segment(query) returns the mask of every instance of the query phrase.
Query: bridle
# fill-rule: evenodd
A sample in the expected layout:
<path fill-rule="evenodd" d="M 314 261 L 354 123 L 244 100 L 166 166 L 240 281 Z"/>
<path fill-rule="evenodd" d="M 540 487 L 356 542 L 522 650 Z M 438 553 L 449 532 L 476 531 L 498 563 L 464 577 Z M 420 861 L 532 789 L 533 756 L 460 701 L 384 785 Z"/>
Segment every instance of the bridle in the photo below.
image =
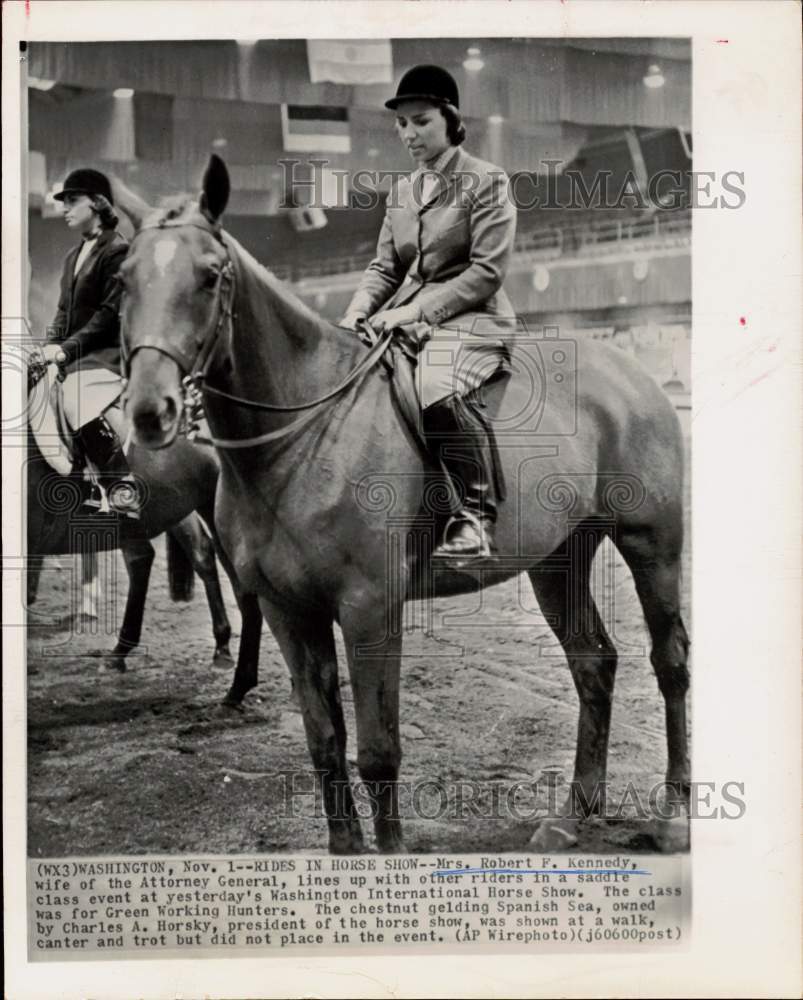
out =
<path fill-rule="evenodd" d="M 124 378 L 128 379 L 132 357 L 142 348 L 156 350 L 173 360 L 182 374 L 183 396 L 179 432 L 191 440 L 225 449 L 246 449 L 282 439 L 306 426 L 323 411 L 323 407 L 360 382 L 387 351 L 392 341 L 392 330 L 378 338 L 366 321 L 365 342 L 369 343 L 369 351 L 339 384 L 322 396 L 308 403 L 281 406 L 248 399 L 228 393 L 208 384 L 208 372 L 215 349 L 225 328 L 232 328 L 234 320 L 235 274 L 229 248 L 219 228 L 211 224 L 207 226 L 196 222 L 173 222 L 166 219 L 140 228 L 131 240 L 131 247 L 144 230 L 194 227 L 214 237 L 225 249 L 226 259 L 220 273 L 220 289 L 216 314 L 203 334 L 194 338 L 198 350 L 194 359 L 161 336 L 148 335 L 129 352 L 125 350 L 125 337 L 120 338 L 123 346 L 122 363 Z M 254 437 L 241 439 L 219 439 L 200 435 L 200 424 L 204 417 L 204 395 L 212 396 L 249 410 L 273 413 L 298 413 L 302 415 L 283 427 Z"/>

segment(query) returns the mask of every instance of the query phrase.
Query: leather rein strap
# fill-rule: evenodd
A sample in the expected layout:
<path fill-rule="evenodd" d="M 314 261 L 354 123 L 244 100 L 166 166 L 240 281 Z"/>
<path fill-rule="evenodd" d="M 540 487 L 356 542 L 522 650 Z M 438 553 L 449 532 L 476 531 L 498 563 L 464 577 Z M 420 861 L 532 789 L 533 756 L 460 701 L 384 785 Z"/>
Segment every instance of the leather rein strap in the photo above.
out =
<path fill-rule="evenodd" d="M 226 262 L 221 272 L 223 290 L 219 298 L 220 306 L 214 327 L 197 340 L 199 351 L 194 361 L 161 338 L 145 339 L 123 358 L 124 372 L 128 372 L 131 357 L 139 350 L 146 347 L 160 352 L 171 358 L 183 373 L 185 430 L 188 423 L 196 423 L 186 419 L 188 407 L 198 405 L 189 400 L 201 401 L 203 394 L 214 396 L 240 407 L 261 412 L 280 413 L 302 413 L 302 415 L 281 428 L 254 437 L 242 439 L 222 439 L 192 434 L 193 440 L 227 450 L 249 448 L 280 440 L 302 429 L 322 412 L 322 408 L 362 381 L 369 371 L 386 353 L 392 342 L 392 330 L 379 339 L 374 335 L 367 321 L 363 321 L 372 341 L 369 351 L 340 383 L 324 395 L 308 403 L 281 406 L 248 399 L 225 392 L 206 383 L 208 370 L 214 350 L 225 325 L 234 323 L 235 280 L 234 269 L 228 247 L 219 229 L 194 223 L 164 221 L 141 228 L 132 241 L 145 229 L 184 228 L 193 226 L 216 238 L 226 250 Z"/>

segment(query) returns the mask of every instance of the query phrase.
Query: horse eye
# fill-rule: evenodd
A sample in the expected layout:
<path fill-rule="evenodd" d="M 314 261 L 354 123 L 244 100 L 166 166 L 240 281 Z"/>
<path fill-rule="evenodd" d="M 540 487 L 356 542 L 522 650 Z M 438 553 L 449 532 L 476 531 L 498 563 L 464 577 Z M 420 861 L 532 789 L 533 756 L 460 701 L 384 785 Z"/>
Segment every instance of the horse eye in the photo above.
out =
<path fill-rule="evenodd" d="M 206 289 L 215 289 L 219 276 L 219 271 L 216 269 L 210 269 L 205 275 L 203 279 L 202 287 Z"/>

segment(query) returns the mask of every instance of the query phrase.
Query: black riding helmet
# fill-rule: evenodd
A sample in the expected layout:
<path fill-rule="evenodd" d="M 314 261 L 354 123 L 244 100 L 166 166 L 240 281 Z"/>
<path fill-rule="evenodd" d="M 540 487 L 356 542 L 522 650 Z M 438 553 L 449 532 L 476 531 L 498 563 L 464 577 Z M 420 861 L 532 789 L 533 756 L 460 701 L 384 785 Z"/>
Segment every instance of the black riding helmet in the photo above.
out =
<path fill-rule="evenodd" d="M 64 183 L 62 190 L 53 196 L 55 200 L 63 201 L 68 194 L 101 195 L 113 205 L 113 197 L 110 183 L 107 177 L 99 171 L 89 168 L 80 168 L 69 173 Z"/>
<path fill-rule="evenodd" d="M 395 110 L 401 102 L 408 100 L 425 100 L 440 104 L 449 104 L 459 109 L 459 92 L 456 82 L 449 72 L 442 68 L 434 65 L 421 65 L 412 68 L 405 73 L 399 82 L 396 95 L 384 103 L 387 108 Z"/>

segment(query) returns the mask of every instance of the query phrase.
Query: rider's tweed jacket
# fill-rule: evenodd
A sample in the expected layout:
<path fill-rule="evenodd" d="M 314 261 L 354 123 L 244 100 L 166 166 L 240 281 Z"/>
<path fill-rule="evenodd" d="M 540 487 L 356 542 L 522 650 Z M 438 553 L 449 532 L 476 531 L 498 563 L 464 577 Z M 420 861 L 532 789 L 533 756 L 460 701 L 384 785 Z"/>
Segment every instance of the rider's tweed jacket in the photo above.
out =
<path fill-rule="evenodd" d="M 127 254 L 128 243 L 120 233 L 107 228 L 101 231 L 93 248 L 76 275 L 74 271 L 75 261 L 81 249 L 80 244 L 67 255 L 62 273 L 60 297 L 56 316 L 48 333 L 48 342 L 60 344 L 68 359 L 68 371 L 104 368 L 120 373 L 120 334 L 119 311 L 121 289 L 117 277 L 118 268 Z"/>
<path fill-rule="evenodd" d="M 501 169 L 454 146 L 447 154 L 430 197 L 421 198 L 423 171 L 401 179 L 391 190 L 374 260 L 367 268 L 347 310 L 372 316 L 377 311 L 413 303 L 419 306 L 431 339 L 419 358 L 419 389 L 425 406 L 453 392 L 469 392 L 508 358 L 505 342 L 515 324 L 513 308 L 502 286 L 513 249 L 517 214 L 509 195 L 508 178 Z M 459 351 L 452 350 L 453 362 L 446 371 L 445 359 L 455 344 L 460 344 Z"/>

